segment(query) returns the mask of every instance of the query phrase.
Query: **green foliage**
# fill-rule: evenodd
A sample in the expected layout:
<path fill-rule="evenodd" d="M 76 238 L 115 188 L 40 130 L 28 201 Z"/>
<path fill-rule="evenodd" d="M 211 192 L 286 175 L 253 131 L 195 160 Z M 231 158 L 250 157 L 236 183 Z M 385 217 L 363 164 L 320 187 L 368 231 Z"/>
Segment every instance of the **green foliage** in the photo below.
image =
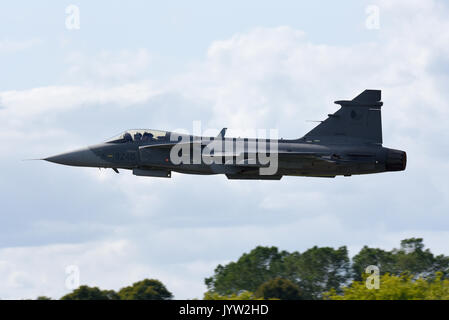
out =
<path fill-rule="evenodd" d="M 297 299 L 449 299 L 449 257 L 442 255 L 435 256 L 425 247 L 421 237 L 401 240 L 400 248 L 389 251 L 364 246 L 351 262 L 345 245 L 337 249 L 316 246 L 301 253 L 295 252 L 280 251 L 275 247 L 257 247 L 248 253 L 244 253 L 236 262 L 217 266 L 212 277 L 204 279 L 209 290 L 203 295 L 205 300 Z M 173 295 L 159 280 L 145 279 L 116 292 L 112 290 L 101 290 L 96 287 L 82 286 L 61 298 L 63 300 L 164 300 L 172 299 Z M 380 268 L 381 289 L 368 290 L 365 285 L 365 268 L 371 264 Z M 46 300 L 51 298 L 40 296 L 37 300 Z"/>
<path fill-rule="evenodd" d="M 254 292 L 263 283 L 275 277 L 282 272 L 283 261 L 288 254 L 286 251 L 279 252 L 276 247 L 264 247 L 258 246 L 248 254 L 243 254 L 237 262 L 232 262 L 225 266 L 218 265 L 213 276 L 204 280 L 209 290 L 216 292 L 222 295 L 227 295 L 236 294 L 243 290 Z"/>
<path fill-rule="evenodd" d="M 258 288 L 255 294 L 256 297 L 266 299 L 294 300 L 302 300 L 301 292 L 298 286 L 290 280 L 281 278 L 275 278 L 264 283 Z"/>
<path fill-rule="evenodd" d="M 53 300 L 49 297 L 45 296 L 39 296 L 35 299 L 38 300 Z"/>
<path fill-rule="evenodd" d="M 121 289 L 118 293 L 120 299 L 125 300 L 168 300 L 173 298 L 172 294 L 159 280 L 151 279 L 146 279 L 135 283 L 131 286 L 126 287 Z"/>
<path fill-rule="evenodd" d="M 336 295 L 342 294 L 342 288 L 346 286 L 353 280 L 362 281 L 367 266 L 372 265 L 378 266 L 382 275 L 400 276 L 406 274 L 415 280 L 421 278 L 428 280 L 434 279 L 436 272 L 440 272 L 441 279 L 449 278 L 449 257 L 442 255 L 435 256 L 425 247 L 421 238 L 402 239 L 400 248 L 389 251 L 376 248 L 363 247 L 353 259 L 351 264 L 346 247 L 335 249 L 327 247 L 314 247 L 302 253 L 294 252 L 279 251 L 277 247 L 257 247 L 250 252 L 242 255 L 236 262 L 232 262 L 224 266 L 220 265 L 216 268 L 213 276 L 205 279 L 209 291 L 222 295 L 228 295 L 237 294 L 243 290 L 257 293 L 260 286 L 265 283 L 276 278 L 288 279 L 300 289 L 302 299 L 321 299 L 323 292 L 328 292 L 333 288 Z"/>
<path fill-rule="evenodd" d="M 429 249 L 424 250 L 423 238 L 409 238 L 401 241 L 401 245 L 399 249 L 394 249 L 390 251 L 385 251 L 381 249 L 369 248 L 366 245 L 353 259 L 353 276 L 356 281 L 361 281 L 366 267 L 370 265 L 375 265 L 379 267 L 381 274 L 386 274 L 399 275 L 406 272 L 416 278 L 420 277 L 429 278 L 433 277 L 436 272 L 442 272 L 443 279 L 449 276 L 449 258 L 443 255 L 435 256 L 431 253 Z"/>
<path fill-rule="evenodd" d="M 336 250 L 328 247 L 322 248 L 314 247 L 301 254 L 297 252 L 289 253 L 285 251 L 279 252 L 276 247 L 263 247 L 259 246 L 247 254 L 243 254 L 236 262 L 232 262 L 225 266 L 220 265 L 216 268 L 213 276 L 204 280 L 210 291 L 223 295 L 236 294 L 243 290 L 254 292 L 265 282 L 279 277 L 289 280 L 298 285 L 302 293 L 302 297 L 306 299 L 320 299 L 322 293 L 333 288 L 338 288 L 347 283 L 350 275 L 350 268 L 348 255 L 346 247 L 342 247 Z"/>
<path fill-rule="evenodd" d="M 443 275 L 441 272 L 436 274 L 430 281 L 423 278 L 414 279 L 412 275 L 403 274 L 399 276 L 387 274 L 381 275 L 379 289 L 368 289 L 364 280 L 360 281 L 353 281 L 351 285 L 343 289 L 343 293 L 338 295 L 334 289 L 324 294 L 324 298 L 332 300 L 449 300 L 449 279 L 442 279 Z"/>
<path fill-rule="evenodd" d="M 326 247 L 320 248 L 316 246 L 302 253 L 297 261 L 296 270 L 297 282 L 306 299 L 321 299 L 322 293 L 334 288 L 339 292 L 341 286 L 346 285 L 350 277 L 350 262 L 346 246 L 341 247 L 336 250 L 332 248 Z"/>
<path fill-rule="evenodd" d="M 254 294 L 254 293 L 248 291 L 244 291 L 239 294 L 223 295 L 217 294 L 219 293 L 207 291 L 204 295 L 203 300 L 263 300 L 260 298 L 256 298 Z"/>
<path fill-rule="evenodd" d="M 120 299 L 118 295 L 115 291 L 111 290 L 101 290 L 97 287 L 91 287 L 84 285 L 73 291 L 73 292 L 62 297 L 61 300 L 116 300 Z"/>
<path fill-rule="evenodd" d="M 112 290 L 101 290 L 97 287 L 90 287 L 83 285 L 73 291 L 73 292 L 62 297 L 61 300 L 167 300 L 172 298 L 173 296 L 160 281 L 152 279 L 144 279 L 144 280 L 137 282 L 130 286 L 122 288 L 118 293 Z"/>
<path fill-rule="evenodd" d="M 352 267 L 354 275 L 354 279 L 360 282 L 367 266 L 372 265 L 378 266 L 382 274 L 387 272 L 393 274 L 397 273 L 396 272 L 395 257 L 392 252 L 388 252 L 381 249 L 370 248 L 365 245 L 357 255 L 353 257 L 353 263 Z"/>

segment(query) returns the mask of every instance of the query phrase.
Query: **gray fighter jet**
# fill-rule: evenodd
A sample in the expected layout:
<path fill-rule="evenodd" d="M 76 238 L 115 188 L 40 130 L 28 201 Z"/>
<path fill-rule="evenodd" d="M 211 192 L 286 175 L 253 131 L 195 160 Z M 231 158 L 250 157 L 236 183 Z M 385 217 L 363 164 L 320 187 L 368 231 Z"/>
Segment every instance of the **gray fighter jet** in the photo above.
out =
<path fill-rule="evenodd" d="M 130 169 L 135 176 L 171 177 L 171 171 L 192 174 L 225 174 L 228 179 L 249 179 L 278 180 L 286 176 L 334 177 L 338 175 L 349 176 L 353 175 L 406 170 L 406 152 L 383 147 L 382 142 L 381 111 L 381 90 L 366 90 L 352 100 L 334 101 L 342 107 L 300 139 L 265 139 L 225 138 L 226 128 L 216 137 L 203 137 L 156 130 L 129 130 L 103 143 L 42 159 L 55 163 L 73 166 L 111 168 L 118 173 L 118 169 Z"/>

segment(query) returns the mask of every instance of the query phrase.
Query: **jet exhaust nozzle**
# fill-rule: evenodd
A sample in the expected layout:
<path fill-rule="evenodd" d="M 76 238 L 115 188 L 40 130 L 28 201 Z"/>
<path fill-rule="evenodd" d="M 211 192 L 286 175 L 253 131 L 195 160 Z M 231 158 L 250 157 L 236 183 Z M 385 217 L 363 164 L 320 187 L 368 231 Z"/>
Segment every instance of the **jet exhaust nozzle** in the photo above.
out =
<path fill-rule="evenodd" d="M 386 161 L 386 171 L 402 171 L 406 169 L 406 167 L 407 157 L 406 152 L 400 150 L 390 149 L 388 150 Z"/>

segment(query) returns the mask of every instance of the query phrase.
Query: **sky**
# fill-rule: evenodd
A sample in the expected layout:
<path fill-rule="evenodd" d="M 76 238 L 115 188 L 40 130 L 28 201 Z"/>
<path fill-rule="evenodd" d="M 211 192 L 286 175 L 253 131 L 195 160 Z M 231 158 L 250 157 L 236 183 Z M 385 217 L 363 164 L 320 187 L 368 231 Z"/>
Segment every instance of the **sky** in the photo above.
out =
<path fill-rule="evenodd" d="M 71 291 L 75 283 L 115 290 L 145 278 L 160 279 L 178 299 L 201 298 L 206 290 L 204 283 L 218 264 L 226 264 L 259 245 L 301 252 L 313 246 L 347 247 L 352 256 L 365 245 L 391 250 L 404 238 L 421 237 L 433 253 L 449 255 L 449 162 L 449 102 L 449 4 L 445 1 L 400 0 L 396 1 L 215 1 L 96 1 L 60 2 L 50 1 L 16 1 L 3 4 L 0 13 L 0 203 L 0 299 L 35 298 L 40 295 L 58 298 Z M 230 137 L 260 129 L 276 129 L 282 138 L 299 138 L 315 126 L 306 120 L 321 120 L 338 109 L 333 100 L 351 99 L 367 88 L 382 90 L 382 118 L 384 146 L 407 151 L 408 157 L 407 171 L 330 179 L 286 177 L 279 181 L 229 181 L 223 176 L 192 176 L 173 173 L 171 180 L 133 176 L 130 172 L 69 167 L 41 161 L 22 161 L 45 157 L 100 142 L 130 128 L 193 131 L 193 121 L 201 121 L 202 130 L 218 131 L 226 126 Z"/>

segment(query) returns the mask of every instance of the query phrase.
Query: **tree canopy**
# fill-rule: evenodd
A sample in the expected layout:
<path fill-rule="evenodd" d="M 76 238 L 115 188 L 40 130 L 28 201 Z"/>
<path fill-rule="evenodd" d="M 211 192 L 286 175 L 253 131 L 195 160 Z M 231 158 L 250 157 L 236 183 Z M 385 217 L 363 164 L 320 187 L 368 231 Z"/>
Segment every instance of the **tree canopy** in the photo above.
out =
<path fill-rule="evenodd" d="M 146 279 L 135 283 L 131 286 L 125 287 L 121 289 L 118 293 L 120 299 L 125 300 L 168 300 L 173 298 L 172 294 L 159 280 L 151 279 Z"/>
<path fill-rule="evenodd" d="M 353 281 L 350 286 L 344 288 L 342 294 L 337 294 L 334 289 L 324 294 L 324 299 L 337 300 L 449 300 L 449 280 L 442 278 L 443 274 L 441 272 L 436 274 L 431 280 L 427 280 L 421 277 L 414 280 L 412 275 L 403 274 L 399 276 L 393 275 L 386 273 L 380 277 L 380 285 L 378 289 L 368 289 L 364 280 L 360 281 Z"/>
<path fill-rule="evenodd" d="M 206 291 L 204 295 L 203 300 L 258 300 L 261 298 L 256 298 L 255 294 L 251 292 L 247 291 L 244 291 L 238 294 L 225 295 L 221 295 L 215 292 Z"/>
<path fill-rule="evenodd" d="M 327 247 L 320 248 L 314 247 L 301 254 L 297 252 L 289 253 L 285 251 L 280 251 L 275 247 L 263 247 L 259 246 L 247 254 L 243 254 L 241 258 L 224 266 L 218 265 L 213 276 L 205 279 L 205 283 L 210 291 L 224 295 L 235 294 L 243 290 L 254 292 L 265 282 L 279 277 L 290 280 L 301 288 L 302 296 L 307 299 L 317 299 L 321 297 L 322 292 L 327 291 L 333 288 L 338 288 L 347 282 L 350 276 L 350 269 L 348 253 L 346 247 L 335 249 Z"/>
<path fill-rule="evenodd" d="M 72 292 L 62 297 L 61 300 L 166 300 L 174 298 L 172 294 L 159 280 L 151 279 L 144 279 L 144 280 L 137 282 L 130 286 L 125 287 L 116 292 L 113 290 L 101 290 L 97 287 L 91 287 L 83 285 L 76 289 Z"/>
<path fill-rule="evenodd" d="M 435 256 L 429 249 L 424 249 L 423 238 L 411 238 L 402 240 L 399 248 L 388 251 L 382 249 L 365 246 L 350 260 L 346 246 L 335 249 L 328 247 L 314 247 L 301 253 L 295 252 L 280 251 L 275 247 L 265 247 L 259 246 L 248 253 L 244 253 L 236 262 L 231 262 L 226 265 L 218 265 L 214 271 L 214 275 L 204 280 L 209 291 L 221 295 L 228 295 L 237 294 L 242 291 L 248 291 L 257 293 L 259 288 L 263 285 L 278 278 L 288 280 L 298 287 L 301 299 L 323 299 L 323 294 L 332 291 L 335 295 L 342 294 L 344 289 L 354 281 L 362 281 L 367 267 L 373 265 L 378 267 L 381 275 L 400 276 L 404 274 L 415 280 L 419 278 L 430 281 L 435 278 L 435 274 L 439 271 L 439 278 L 444 279 L 449 278 L 449 257 L 442 255 Z M 283 290 L 277 290 L 278 298 L 282 299 L 280 296 Z M 274 297 L 275 293 L 269 296 Z"/>
<path fill-rule="evenodd" d="M 302 294 L 298 285 L 294 283 L 290 280 L 281 278 L 274 278 L 276 279 L 269 280 L 261 285 L 259 287 L 255 293 L 255 297 L 266 299 L 296 300 L 302 300 L 303 298 Z"/>
<path fill-rule="evenodd" d="M 354 280 L 360 281 L 367 265 L 375 265 L 379 267 L 381 275 L 388 273 L 392 275 L 399 275 L 405 272 L 412 275 L 415 278 L 421 277 L 428 278 L 432 278 L 436 272 L 442 272 L 442 277 L 445 278 L 449 276 L 449 257 L 442 255 L 434 256 L 429 249 L 424 249 L 423 238 L 409 238 L 401 241 L 400 248 L 387 251 L 381 249 L 364 246 L 357 255 L 354 256 L 352 268 Z"/>
<path fill-rule="evenodd" d="M 118 300 L 120 299 L 118 295 L 115 291 L 111 290 L 101 290 L 97 287 L 91 287 L 83 285 L 68 294 L 62 297 L 61 300 Z"/>
<path fill-rule="evenodd" d="M 236 294 L 243 290 L 253 292 L 263 283 L 275 277 L 282 272 L 283 261 L 288 254 L 286 251 L 279 252 L 276 247 L 264 247 L 258 246 L 248 254 L 243 254 L 237 262 L 232 262 L 225 266 L 218 265 L 216 269 L 213 277 L 205 279 L 205 283 L 209 289 L 223 295 Z"/>
<path fill-rule="evenodd" d="M 387 250 L 365 246 L 350 260 L 346 246 L 336 248 L 315 246 L 301 253 L 297 252 L 280 251 L 277 247 L 267 247 L 259 246 L 244 254 L 234 262 L 216 266 L 213 275 L 204 280 L 208 290 L 204 295 L 205 300 L 219 300 L 280 299 L 284 300 L 323 299 L 343 300 L 348 299 L 449 299 L 449 257 L 442 255 L 435 255 L 425 247 L 422 238 L 409 238 L 401 241 L 399 248 Z M 62 297 L 61 300 L 168 300 L 174 297 L 163 283 L 155 279 L 145 279 L 122 288 L 118 291 L 100 289 L 83 285 Z M 372 275 L 365 273 L 368 266 L 376 266 L 379 270 L 379 289 L 369 289 L 366 284 L 366 278 Z M 51 299 L 45 296 L 41 296 L 36 299 L 42 300 Z"/>

